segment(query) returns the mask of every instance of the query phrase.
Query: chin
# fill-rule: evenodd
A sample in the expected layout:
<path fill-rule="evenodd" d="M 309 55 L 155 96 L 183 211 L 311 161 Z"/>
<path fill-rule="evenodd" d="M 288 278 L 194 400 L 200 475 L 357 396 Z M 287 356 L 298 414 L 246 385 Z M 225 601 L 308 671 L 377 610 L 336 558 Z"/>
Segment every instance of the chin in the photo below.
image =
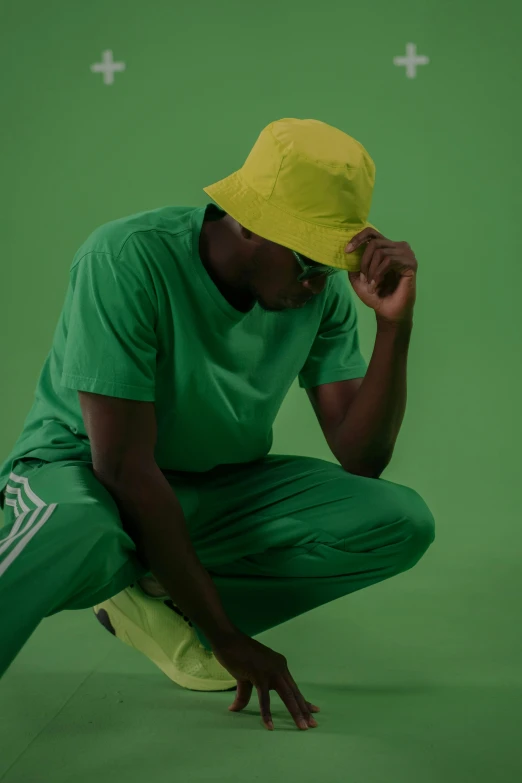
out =
<path fill-rule="evenodd" d="M 264 302 L 260 301 L 259 300 L 259 305 L 264 311 L 269 312 L 278 312 L 283 310 L 288 309 L 288 307 L 284 305 L 270 305 Z"/>
<path fill-rule="evenodd" d="M 258 295 L 257 298 L 258 305 L 265 311 L 270 312 L 278 312 L 290 309 L 300 309 L 306 305 L 310 301 L 311 297 L 308 297 L 304 300 L 297 300 L 293 298 L 283 298 L 275 302 L 268 302 Z"/>
<path fill-rule="evenodd" d="M 285 300 L 284 302 L 277 304 L 272 304 L 270 305 L 265 302 L 259 301 L 259 304 L 262 309 L 268 312 L 278 312 L 290 309 L 301 309 L 307 305 L 308 301 L 307 299 L 305 302 L 297 302 L 294 300 Z"/>
<path fill-rule="evenodd" d="M 300 309 L 306 306 L 310 300 L 310 298 L 307 298 L 307 299 L 303 301 L 303 300 L 298 301 L 294 300 L 287 300 L 288 304 L 287 304 L 285 309 Z"/>
<path fill-rule="evenodd" d="M 258 304 L 264 311 L 269 312 L 278 312 L 287 309 L 287 305 L 280 303 L 269 303 L 262 299 L 258 297 Z"/>

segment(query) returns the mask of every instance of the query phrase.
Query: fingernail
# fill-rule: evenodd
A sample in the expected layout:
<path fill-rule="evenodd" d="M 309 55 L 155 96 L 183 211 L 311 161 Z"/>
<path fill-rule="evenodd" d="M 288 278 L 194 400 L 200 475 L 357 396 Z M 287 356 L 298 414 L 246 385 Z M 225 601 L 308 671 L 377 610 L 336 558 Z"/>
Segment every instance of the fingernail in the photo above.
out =
<path fill-rule="evenodd" d="M 308 729 L 308 726 L 305 720 L 304 719 L 299 721 L 300 728 L 304 729 Z"/>
<path fill-rule="evenodd" d="M 269 729 L 272 730 L 273 730 L 274 726 L 273 727 L 273 723 L 272 721 L 268 721 L 267 724 Z"/>
<path fill-rule="evenodd" d="M 349 243 L 346 247 L 346 252 L 352 252 L 354 249 L 354 247 L 352 243 Z"/>

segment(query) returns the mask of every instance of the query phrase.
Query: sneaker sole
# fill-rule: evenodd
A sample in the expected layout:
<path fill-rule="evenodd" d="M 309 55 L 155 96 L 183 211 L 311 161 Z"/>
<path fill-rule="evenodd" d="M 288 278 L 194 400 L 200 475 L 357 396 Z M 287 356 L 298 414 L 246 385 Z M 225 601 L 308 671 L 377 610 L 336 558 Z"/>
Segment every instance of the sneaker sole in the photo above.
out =
<path fill-rule="evenodd" d="M 110 599 L 104 602 L 104 607 L 93 607 L 93 611 L 97 619 L 103 627 L 130 647 L 139 651 L 155 663 L 164 673 L 171 680 L 185 689 L 200 691 L 228 691 L 237 689 L 237 683 L 235 679 L 225 680 L 217 680 L 197 677 L 183 673 L 172 661 L 158 644 L 137 625 Z"/>

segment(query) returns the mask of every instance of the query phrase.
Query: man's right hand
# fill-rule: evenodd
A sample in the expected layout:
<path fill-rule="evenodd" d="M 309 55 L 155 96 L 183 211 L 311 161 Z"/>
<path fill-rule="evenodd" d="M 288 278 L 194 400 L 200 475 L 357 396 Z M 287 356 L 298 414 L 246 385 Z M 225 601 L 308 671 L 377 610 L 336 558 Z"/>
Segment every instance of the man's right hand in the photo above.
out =
<path fill-rule="evenodd" d="M 249 703 L 254 685 L 257 690 L 263 723 L 270 730 L 274 730 L 270 708 L 270 690 L 275 690 L 288 709 L 298 727 L 305 730 L 318 725 L 311 713 L 320 711 L 318 707 L 305 700 L 288 670 L 286 658 L 270 648 L 242 633 L 238 632 L 227 639 L 211 645 L 216 658 L 237 681 L 237 690 L 235 700 L 229 708 L 232 711 L 240 711 Z"/>

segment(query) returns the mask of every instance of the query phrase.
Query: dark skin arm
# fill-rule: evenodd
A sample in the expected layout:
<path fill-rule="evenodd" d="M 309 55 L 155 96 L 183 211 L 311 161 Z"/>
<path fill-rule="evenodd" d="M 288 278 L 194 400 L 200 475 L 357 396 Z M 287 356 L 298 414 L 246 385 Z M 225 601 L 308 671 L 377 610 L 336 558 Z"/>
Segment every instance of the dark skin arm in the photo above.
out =
<path fill-rule="evenodd" d="M 91 446 L 94 475 L 112 495 L 118 507 L 123 526 L 136 545 L 138 557 L 165 588 L 175 603 L 201 627 L 211 642 L 235 634 L 236 630 L 226 615 L 213 582 L 197 557 L 189 536 L 182 508 L 169 483 L 155 462 L 154 455 L 157 433 L 155 409 L 154 403 L 128 400 L 79 391 L 80 406 Z"/>
<path fill-rule="evenodd" d="M 332 435 L 339 427 L 356 396 L 364 378 L 356 378 L 322 385 L 307 389 L 307 393 L 325 437 L 332 452 L 333 439 Z"/>
<path fill-rule="evenodd" d="M 290 672 L 285 657 L 235 628 L 225 613 L 215 585 L 199 560 L 191 542 L 183 512 L 173 490 L 154 459 L 157 429 L 154 403 L 132 401 L 79 391 L 80 404 L 91 447 L 94 474 L 112 495 L 118 507 L 123 526 L 135 543 L 139 557 L 169 593 L 172 599 L 206 635 L 217 659 L 237 680 L 237 690 L 231 710 L 238 711 L 247 706 L 255 686 L 264 724 L 269 730 L 273 730 L 269 690 L 276 690 L 300 729 L 318 726 L 311 713 L 319 711 L 318 707 L 305 700 Z"/>
<path fill-rule="evenodd" d="M 347 411 L 356 397 L 358 390 L 361 386 L 364 378 L 355 378 L 321 385 L 307 390 L 309 398 L 322 426 L 324 426 L 327 432 L 339 425 L 344 418 Z"/>
<path fill-rule="evenodd" d="M 373 352 L 365 377 L 326 384 L 307 390 L 326 439 L 333 454 L 347 472 L 377 479 L 390 462 L 406 409 L 407 391 L 407 358 L 412 329 L 412 324 L 408 322 L 394 324 L 377 319 L 377 333 Z"/>

